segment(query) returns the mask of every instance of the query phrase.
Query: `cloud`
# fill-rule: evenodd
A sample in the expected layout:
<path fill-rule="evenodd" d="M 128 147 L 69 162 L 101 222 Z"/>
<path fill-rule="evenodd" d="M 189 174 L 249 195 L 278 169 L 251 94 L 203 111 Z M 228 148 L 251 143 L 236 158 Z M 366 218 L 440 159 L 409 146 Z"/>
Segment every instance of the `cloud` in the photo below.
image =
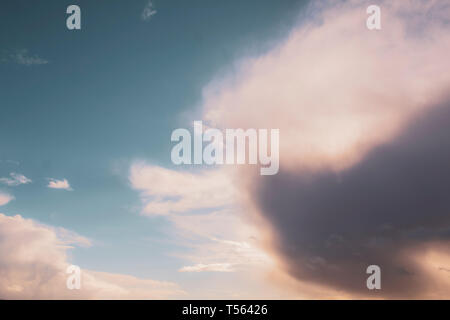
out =
<path fill-rule="evenodd" d="M 151 299 L 171 299 L 184 297 L 186 294 L 175 282 L 160 281 L 149 279 L 143 279 L 128 275 L 116 274 L 101 272 L 89 271 L 89 276 L 92 276 L 92 286 L 98 287 L 100 283 L 101 291 L 98 292 L 96 299 L 142 299 L 146 300 Z"/>
<path fill-rule="evenodd" d="M 14 197 L 8 194 L 4 193 L 1 193 L 0 191 L 0 206 L 2 206 L 7 204 L 12 200 L 14 200 Z"/>
<path fill-rule="evenodd" d="M 63 243 L 68 245 L 72 244 L 76 244 L 78 246 L 84 247 L 88 247 L 92 246 L 92 244 L 91 240 L 78 234 L 74 232 L 61 227 L 57 228 L 54 228 L 47 226 L 46 227 L 51 229 L 55 234 L 58 239 Z"/>
<path fill-rule="evenodd" d="M 154 16 L 157 12 L 154 8 L 153 2 L 150 0 L 145 7 L 141 15 L 142 20 L 146 21 L 150 20 L 152 16 Z"/>
<path fill-rule="evenodd" d="M 220 275 L 208 277 L 208 281 L 199 280 L 195 287 L 190 289 L 190 297 L 204 298 L 213 296 L 218 298 L 233 297 L 239 292 L 239 297 L 270 297 L 277 296 L 277 292 L 270 284 L 262 283 L 258 275 L 274 265 L 269 257 L 261 250 L 258 238 L 259 232 L 242 215 L 242 210 L 236 206 L 237 198 L 234 189 L 232 172 L 225 167 L 211 170 L 203 169 L 192 172 L 166 169 L 141 162 L 137 162 L 131 165 L 129 179 L 132 187 L 140 192 L 143 207 L 142 212 L 150 217 L 163 214 L 170 227 L 165 231 L 171 243 L 178 246 L 169 255 L 184 261 L 185 266 L 178 270 L 183 273 L 194 272 L 198 273 L 207 272 L 224 273 L 233 278 L 226 281 Z M 254 287 L 262 287 L 255 292 Z"/>
<path fill-rule="evenodd" d="M 175 283 L 137 278 L 129 275 L 117 274 L 81 269 L 81 290 L 69 290 L 66 285 L 67 277 L 66 270 L 69 265 L 68 251 L 72 245 L 87 245 L 90 241 L 70 231 L 61 232 L 62 228 L 55 228 L 39 224 L 30 219 L 25 219 L 19 215 L 11 217 L 0 213 L 0 255 L 2 259 L 0 265 L 0 299 L 162 299 L 172 297 L 180 297 L 185 294 Z"/>
<path fill-rule="evenodd" d="M 381 266 L 383 281 L 382 295 L 390 297 L 423 297 L 434 293 L 432 280 L 435 275 L 424 269 L 424 260 L 418 258 L 439 247 L 441 251 L 450 249 L 450 202 L 447 194 L 450 187 L 450 171 L 447 164 L 450 160 L 450 143 L 441 138 L 450 135 L 447 124 L 450 120 L 450 102 L 443 107 L 429 112 L 394 140 L 373 150 L 358 164 L 338 174 L 328 170 L 312 174 L 307 172 L 284 172 L 273 179 L 260 182 L 255 194 L 260 211 L 277 232 L 277 239 L 274 245 L 287 264 L 289 272 L 299 278 L 358 293 L 366 293 L 365 282 L 367 275 L 363 272 L 368 265 L 375 264 Z M 450 286 L 448 286 L 444 297 L 450 297 Z M 437 267 L 433 272 L 438 274 Z"/>
<path fill-rule="evenodd" d="M 0 183 L 3 183 L 9 186 L 17 186 L 23 184 L 28 184 L 32 182 L 32 180 L 24 176 L 24 175 L 13 172 L 11 173 L 10 174 L 10 178 L 5 177 L 1 178 L 0 179 Z"/>
<path fill-rule="evenodd" d="M 383 27 L 382 31 L 370 31 L 365 27 L 366 6 L 357 1 L 342 2 L 338 1 L 328 9 L 318 9 L 319 2 L 315 2 L 303 24 L 293 29 L 288 36 L 269 52 L 259 56 L 244 58 L 235 64 L 229 73 L 218 77 L 205 87 L 203 95 L 203 117 L 212 127 L 229 128 L 280 128 L 280 166 L 287 168 L 307 168 L 313 170 L 331 167 L 338 170 L 351 166 L 364 156 L 374 146 L 387 141 L 400 131 L 412 117 L 437 100 L 447 91 L 450 75 L 442 73 L 442 66 L 449 67 L 450 63 L 446 57 L 450 44 L 447 25 L 438 19 L 430 21 L 421 31 L 423 35 L 412 33 L 410 25 L 418 15 L 422 16 L 431 2 L 437 6 L 433 12 L 440 10 L 439 2 L 433 1 L 420 5 L 421 1 L 405 1 L 393 4 L 386 2 L 382 3 Z M 404 8 L 415 11 L 406 14 Z"/>
<path fill-rule="evenodd" d="M 180 269 L 179 272 L 233 272 L 234 270 L 231 264 L 227 263 L 217 263 L 213 264 L 197 264 L 193 266 L 185 266 Z"/>
<path fill-rule="evenodd" d="M 164 214 L 186 212 L 198 209 L 203 209 L 214 208 L 233 204 L 234 192 L 230 177 L 223 172 L 218 170 L 202 171 L 195 173 L 171 170 L 156 166 L 146 164 L 143 162 L 137 162 L 131 166 L 129 179 L 132 187 L 140 192 L 142 201 L 144 204 L 143 213 L 149 215 L 159 215 Z"/>
<path fill-rule="evenodd" d="M 27 49 L 21 49 L 9 54 L 9 55 L 2 60 L 6 61 L 10 61 L 18 64 L 27 66 L 38 65 L 44 65 L 49 63 L 49 61 L 40 57 L 36 55 L 30 55 Z"/>
<path fill-rule="evenodd" d="M 226 266 L 228 272 L 234 271 L 238 272 L 259 269 L 263 266 L 268 267 L 272 263 L 267 255 L 262 251 L 258 240 L 259 236 L 259 231 L 253 227 L 251 223 L 242 217 L 242 210 L 224 210 L 216 211 L 200 214 L 189 214 L 171 215 L 169 218 L 173 225 L 172 232 L 173 239 L 182 246 L 185 250 L 173 254 L 177 257 L 195 264 L 197 266 Z M 202 271 L 201 267 L 198 271 Z"/>
<path fill-rule="evenodd" d="M 61 189 L 69 191 L 73 191 L 69 183 L 66 179 L 60 180 L 49 178 L 49 181 L 48 188 L 59 189 Z"/>
<path fill-rule="evenodd" d="M 358 1 L 336 2 L 326 1 L 314 2 L 301 23 L 269 52 L 239 61 L 228 74 L 220 75 L 203 90 L 203 120 L 218 128 L 280 128 L 280 173 L 271 177 L 261 177 L 246 168 L 241 168 L 234 185 L 249 215 L 255 218 L 265 236 L 266 246 L 284 269 L 308 291 L 327 297 L 327 292 L 347 297 L 374 296 L 365 288 L 366 268 L 369 264 L 380 264 L 384 288 L 375 297 L 449 297 L 450 285 L 435 266 L 445 267 L 450 222 L 447 214 L 450 209 L 446 194 L 450 184 L 448 165 L 450 158 L 448 141 L 449 103 L 445 100 L 450 87 L 450 75 L 441 71 L 450 68 L 450 61 L 447 57 L 450 47 L 449 6 L 439 1 L 410 1 L 397 2 L 381 1 L 382 31 L 370 31 L 365 27 L 366 5 Z"/>

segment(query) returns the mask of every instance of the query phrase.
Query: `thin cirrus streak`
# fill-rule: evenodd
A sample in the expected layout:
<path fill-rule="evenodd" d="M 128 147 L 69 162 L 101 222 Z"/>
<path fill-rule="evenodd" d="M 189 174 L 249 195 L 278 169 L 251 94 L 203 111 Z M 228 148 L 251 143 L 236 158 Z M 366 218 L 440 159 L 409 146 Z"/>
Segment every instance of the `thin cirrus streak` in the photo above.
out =
<path fill-rule="evenodd" d="M 14 173 L 16 172 L 11 172 L 10 175 L 10 177 L 4 177 L 0 178 L 0 182 L 9 186 L 17 186 L 23 184 L 28 184 L 32 182 L 33 181 L 22 174 Z"/>

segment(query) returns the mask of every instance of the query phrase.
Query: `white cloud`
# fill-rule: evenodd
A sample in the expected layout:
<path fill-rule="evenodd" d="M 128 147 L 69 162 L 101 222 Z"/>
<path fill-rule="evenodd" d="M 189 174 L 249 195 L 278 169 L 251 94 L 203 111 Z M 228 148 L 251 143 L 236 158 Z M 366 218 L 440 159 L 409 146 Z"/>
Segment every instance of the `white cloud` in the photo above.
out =
<path fill-rule="evenodd" d="M 147 215 L 166 214 L 166 218 L 173 226 L 168 230 L 169 236 L 181 249 L 170 254 L 187 262 L 178 272 L 204 272 L 208 271 L 223 272 L 231 274 L 236 278 L 243 277 L 250 282 L 244 282 L 223 284 L 220 278 L 201 284 L 205 291 L 199 293 L 199 297 L 205 297 L 205 292 L 210 292 L 214 287 L 221 286 L 213 293 L 222 298 L 231 295 L 226 293 L 233 285 L 233 290 L 243 292 L 247 290 L 246 286 L 253 286 L 256 274 L 273 267 L 273 263 L 267 255 L 261 250 L 258 238 L 258 230 L 243 218 L 241 209 L 237 207 L 239 195 L 235 193 L 233 182 L 234 176 L 234 170 L 224 167 L 216 169 L 191 172 L 171 170 L 146 164 L 138 161 L 131 166 L 129 178 L 132 187 L 140 191 L 143 208 L 143 213 Z"/>
<path fill-rule="evenodd" d="M 302 24 L 297 26 L 271 50 L 260 55 L 238 61 L 227 74 L 221 74 L 203 90 L 203 120 L 213 127 L 226 128 L 280 128 L 280 168 L 286 171 L 343 170 L 354 165 L 375 147 L 391 139 L 410 123 L 447 96 L 450 83 L 450 74 L 441 71 L 450 69 L 450 36 L 448 20 L 449 6 L 441 1 L 429 0 L 382 1 L 382 31 L 370 31 L 365 27 L 367 4 L 353 0 L 349 1 L 314 1 L 312 6 L 323 7 L 305 14 Z M 258 188 L 257 182 L 252 183 L 252 173 L 244 167 L 235 184 L 239 194 L 246 200 L 245 211 L 258 217 L 258 203 L 261 199 L 244 196 L 253 188 Z M 266 221 L 262 218 L 258 224 L 266 249 L 277 255 L 277 236 Z M 345 292 L 334 292 L 330 288 L 320 289 L 314 284 L 309 287 L 302 283 L 299 292 L 307 295 L 314 292 L 315 297 L 344 296 Z M 287 265 L 281 265 L 276 275 L 286 275 Z"/>
<path fill-rule="evenodd" d="M 10 61 L 15 62 L 15 63 L 27 66 L 38 65 L 44 65 L 49 63 L 48 61 L 35 55 L 31 55 L 29 54 L 27 49 L 22 49 L 10 54 L 9 59 L 10 57 Z"/>
<path fill-rule="evenodd" d="M 5 177 L 1 178 L 0 179 L 0 183 L 3 183 L 9 186 L 17 186 L 23 184 L 28 184 L 32 182 L 32 180 L 24 176 L 24 175 L 13 172 L 11 173 L 10 174 L 10 178 Z"/>
<path fill-rule="evenodd" d="M 50 178 L 49 181 L 48 188 L 59 189 L 61 189 L 69 191 L 73 191 L 67 179 L 59 180 Z"/>
<path fill-rule="evenodd" d="M 0 206 L 6 205 L 8 203 L 12 200 L 14 199 L 14 197 L 8 194 L 2 193 L 0 191 Z"/>
<path fill-rule="evenodd" d="M 197 264 L 193 266 L 185 266 L 180 269 L 179 272 L 233 272 L 234 270 L 232 265 L 228 263 L 217 263 L 213 264 Z"/>
<path fill-rule="evenodd" d="M 203 171 L 195 173 L 171 170 L 156 166 L 149 165 L 142 162 L 137 162 L 131 166 L 129 179 L 131 184 L 134 189 L 140 190 L 142 202 L 144 203 L 143 213 L 148 215 L 186 212 L 197 209 L 204 209 L 230 205 L 234 203 L 234 190 L 230 177 L 220 170 Z"/>
<path fill-rule="evenodd" d="M 434 19 L 423 25 L 414 21 L 448 12 L 448 8 L 439 1 L 384 1 L 382 5 L 382 31 L 370 31 L 365 27 L 366 5 L 360 1 L 336 2 L 327 1 L 331 7 L 319 17 L 313 12 L 281 42 L 265 54 L 240 60 L 227 75 L 220 75 L 204 89 L 204 120 L 214 127 L 225 128 L 280 128 L 280 167 L 286 169 L 298 168 L 315 169 L 331 168 L 337 170 L 343 169 L 356 163 L 373 147 L 389 140 L 405 126 L 411 118 L 436 102 L 447 93 L 450 82 L 450 74 L 442 71 L 450 69 L 450 36 L 448 24 L 442 23 L 442 19 Z M 412 31 L 410 23 L 417 29 Z M 317 1 L 316 6 L 325 1 Z"/>
<path fill-rule="evenodd" d="M 69 265 L 68 251 L 72 245 L 90 245 L 89 240 L 70 231 L 59 228 L 55 228 L 39 224 L 30 219 L 25 219 L 19 215 L 11 217 L 0 213 L 0 255 L 1 259 L 0 268 L 0 299 L 159 299 L 180 297 L 185 294 L 175 283 L 145 279 L 140 279 L 129 275 L 117 274 L 81 269 L 81 290 L 69 290 L 66 285 L 67 277 L 66 270 Z"/>
<path fill-rule="evenodd" d="M 156 14 L 157 12 L 154 8 L 153 2 L 150 0 L 145 7 L 141 15 L 142 20 L 146 21 L 150 20 L 152 16 Z"/>

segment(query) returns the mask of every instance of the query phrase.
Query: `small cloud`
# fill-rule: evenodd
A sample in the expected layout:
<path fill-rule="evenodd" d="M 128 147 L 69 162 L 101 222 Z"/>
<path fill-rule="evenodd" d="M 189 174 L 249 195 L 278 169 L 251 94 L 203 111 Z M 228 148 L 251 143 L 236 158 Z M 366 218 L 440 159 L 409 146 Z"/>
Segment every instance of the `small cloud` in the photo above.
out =
<path fill-rule="evenodd" d="M 143 11 L 141 15 L 142 20 L 146 21 L 150 20 L 152 16 L 156 14 L 157 12 L 154 8 L 154 6 L 151 0 L 147 3 L 147 4 Z"/>
<path fill-rule="evenodd" d="M 232 264 L 228 263 L 216 263 L 214 264 L 197 264 L 193 266 L 186 266 L 179 269 L 179 272 L 232 272 L 235 270 L 232 268 Z"/>
<path fill-rule="evenodd" d="M 31 55 L 29 54 L 27 49 L 22 49 L 9 54 L 7 58 L 3 58 L 2 61 L 10 61 L 18 64 L 27 66 L 36 65 L 44 65 L 49 63 L 49 61 L 40 57 L 36 55 Z"/>
<path fill-rule="evenodd" d="M 67 179 L 60 180 L 49 178 L 49 181 L 48 188 L 59 189 L 61 189 L 69 191 L 73 191 Z"/>
<path fill-rule="evenodd" d="M 9 186 L 17 186 L 23 184 L 28 184 L 32 182 L 32 180 L 24 176 L 24 175 L 13 172 L 11 173 L 10 174 L 10 178 L 5 177 L 1 178 L 0 177 L 0 182 Z"/>
<path fill-rule="evenodd" d="M 62 244 L 66 245 L 67 249 L 71 244 L 76 245 L 82 247 L 90 247 L 92 246 L 92 242 L 91 240 L 72 231 L 61 227 L 57 227 L 59 228 L 53 228 L 53 230 L 58 238 Z"/>
<path fill-rule="evenodd" d="M 0 206 L 6 205 L 8 203 L 12 200 L 14 200 L 14 197 L 8 194 L 4 193 L 0 193 Z"/>

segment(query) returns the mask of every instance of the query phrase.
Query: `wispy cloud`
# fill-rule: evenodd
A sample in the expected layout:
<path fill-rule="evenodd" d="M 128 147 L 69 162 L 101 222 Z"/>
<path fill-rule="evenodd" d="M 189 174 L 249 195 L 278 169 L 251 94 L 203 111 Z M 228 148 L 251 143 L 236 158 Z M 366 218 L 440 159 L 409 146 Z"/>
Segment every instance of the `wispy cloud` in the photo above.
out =
<path fill-rule="evenodd" d="M 12 171 L 9 178 L 7 177 L 0 178 L 0 182 L 9 186 L 17 186 L 23 184 L 28 184 L 32 182 L 32 180 L 21 174 L 20 174 L 13 172 Z"/>
<path fill-rule="evenodd" d="M 50 178 L 49 181 L 48 188 L 57 189 L 61 189 L 69 191 L 73 191 L 67 179 L 59 180 Z"/>
<path fill-rule="evenodd" d="M 20 49 L 22 50 L 17 50 L 13 52 L 11 52 L 4 57 L 2 59 L 3 62 L 11 62 L 26 66 L 39 65 L 44 65 L 49 63 L 49 61 L 36 55 L 31 55 L 28 51 L 27 49 Z"/>
<path fill-rule="evenodd" d="M 150 20 L 152 16 L 156 14 L 158 12 L 154 9 L 154 5 L 152 1 L 149 1 L 145 7 L 141 15 L 142 20 L 146 21 Z"/>
<path fill-rule="evenodd" d="M 233 203 L 234 191 L 231 180 L 223 171 L 205 171 L 196 173 L 176 171 L 150 165 L 141 162 L 135 164 L 131 167 L 129 179 L 133 188 L 141 191 L 141 198 L 144 204 L 143 214 L 151 215 L 187 212 L 191 210 L 213 208 L 229 205 Z"/>
<path fill-rule="evenodd" d="M 8 194 L 4 193 L 0 193 L 0 206 L 6 205 L 8 203 L 12 200 L 14 199 L 14 197 Z"/>
<path fill-rule="evenodd" d="M 262 266 L 269 267 L 272 263 L 269 257 L 260 249 L 259 231 L 249 224 L 247 220 L 243 218 L 241 210 L 231 209 L 212 212 L 205 214 L 181 214 L 168 216 L 174 227 L 172 230 L 174 238 L 184 247 L 190 248 L 174 254 L 179 258 L 189 261 L 190 266 L 208 265 L 209 267 L 200 268 L 198 271 L 209 271 L 210 267 L 218 267 L 217 264 L 228 265 L 226 271 L 244 271 L 250 268 L 253 270 Z M 196 270 L 189 267 L 188 269 L 179 270 L 186 272 Z"/>
<path fill-rule="evenodd" d="M 450 8 L 437 1 L 425 1 L 383 2 L 384 27 L 390 32 L 370 32 L 364 26 L 364 7 L 357 0 L 335 5 L 330 1 L 316 1 L 311 9 L 310 21 L 303 21 L 272 49 L 259 56 L 242 59 L 224 76 L 220 75 L 204 89 L 204 121 L 222 128 L 279 128 L 283 135 L 280 144 L 283 171 L 273 179 L 255 178 L 250 170 L 243 171 L 234 184 L 238 194 L 251 193 L 246 197 L 248 212 L 262 219 L 257 220 L 261 234 L 268 240 L 266 247 L 280 263 L 278 274 L 286 271 L 303 285 L 314 284 L 315 289 L 326 288 L 322 297 L 327 297 L 333 289 L 352 296 L 368 293 L 360 276 L 364 262 L 374 261 L 383 267 L 383 290 L 377 297 L 449 297 L 450 284 L 440 292 L 433 286 L 444 282 L 440 279 L 435 282 L 429 279 L 435 274 L 448 276 L 444 272 L 424 271 L 422 253 L 432 248 L 431 240 L 448 244 L 448 203 L 444 201 L 450 180 L 445 164 L 450 156 L 448 144 L 442 143 L 438 138 L 448 136 L 448 110 L 426 117 L 437 106 L 448 106 L 447 97 L 450 75 L 441 71 L 450 67 L 448 56 L 450 40 L 448 18 Z M 438 267 L 447 265 L 436 257 Z"/>
<path fill-rule="evenodd" d="M 233 272 L 234 270 L 232 264 L 228 263 L 217 263 L 213 264 L 197 264 L 193 266 L 186 266 L 179 269 L 179 272 Z"/>

